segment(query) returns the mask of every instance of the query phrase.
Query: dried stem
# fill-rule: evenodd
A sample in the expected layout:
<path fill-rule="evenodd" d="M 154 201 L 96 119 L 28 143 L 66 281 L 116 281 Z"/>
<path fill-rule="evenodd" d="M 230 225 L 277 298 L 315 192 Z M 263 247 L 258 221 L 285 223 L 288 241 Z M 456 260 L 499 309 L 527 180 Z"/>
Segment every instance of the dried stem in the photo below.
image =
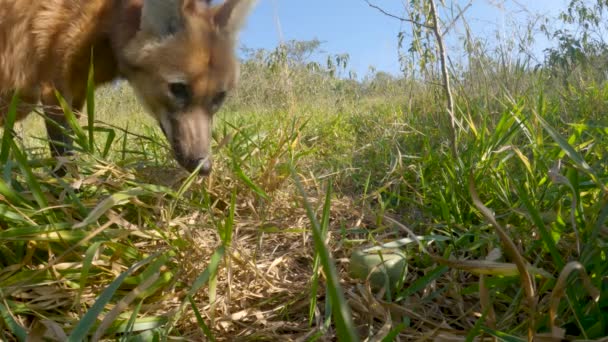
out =
<path fill-rule="evenodd" d="M 454 108 L 454 102 L 450 83 L 450 79 L 447 64 L 447 55 L 439 22 L 437 12 L 436 5 L 434 0 L 428 0 L 430 7 L 430 14 L 433 25 L 432 29 L 436 38 L 440 55 L 441 70 L 443 81 L 443 86 L 447 102 L 447 110 L 451 120 L 451 142 L 453 155 L 457 156 L 458 152 L 457 145 L 457 133 L 456 120 Z"/>

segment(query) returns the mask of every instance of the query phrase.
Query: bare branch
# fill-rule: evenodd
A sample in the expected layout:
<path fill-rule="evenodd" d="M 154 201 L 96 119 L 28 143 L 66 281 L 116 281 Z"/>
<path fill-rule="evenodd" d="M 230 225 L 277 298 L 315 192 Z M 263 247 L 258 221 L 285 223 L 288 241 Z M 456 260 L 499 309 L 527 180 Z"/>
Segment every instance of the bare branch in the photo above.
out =
<path fill-rule="evenodd" d="M 407 22 L 415 25 L 429 29 L 434 29 L 433 27 L 423 23 L 420 23 L 410 19 L 401 17 L 388 12 L 380 7 L 374 4 L 370 3 L 370 1 L 369 0 L 365 0 L 365 1 L 368 5 L 369 6 L 377 10 L 383 14 L 390 17 L 398 20 L 403 22 Z"/>
<path fill-rule="evenodd" d="M 455 24 L 464 14 L 472 5 L 472 1 L 470 1 L 465 7 L 460 10 L 458 14 L 457 14 L 449 25 L 446 25 L 446 27 L 442 34 L 443 35 L 445 36 L 453 27 Z"/>
<path fill-rule="evenodd" d="M 447 64 L 448 60 L 438 16 L 435 0 L 428 0 L 430 7 L 430 16 L 434 26 L 433 31 L 436 38 L 440 56 L 441 70 L 444 90 L 447 101 L 447 108 L 451 121 L 452 135 L 451 139 L 453 156 L 454 154 L 455 158 L 458 154 L 457 143 L 457 120 L 455 114 L 453 97 L 450 82 L 450 78 Z"/>

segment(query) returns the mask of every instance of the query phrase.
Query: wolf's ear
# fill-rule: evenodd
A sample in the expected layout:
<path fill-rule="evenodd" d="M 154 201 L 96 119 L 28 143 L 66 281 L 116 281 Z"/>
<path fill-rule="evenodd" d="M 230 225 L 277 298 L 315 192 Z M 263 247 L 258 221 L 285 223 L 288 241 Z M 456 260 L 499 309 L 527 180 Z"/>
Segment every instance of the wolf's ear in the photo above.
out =
<path fill-rule="evenodd" d="M 258 0 L 226 0 L 223 4 L 219 5 L 216 10 L 214 16 L 214 22 L 221 30 L 229 34 L 234 35 L 242 28 L 248 15 L 257 1 Z"/>
<path fill-rule="evenodd" d="M 204 9 L 207 9 L 212 1 L 213 0 L 182 0 L 182 4 L 181 5 L 183 14 L 186 15 L 191 14 L 202 13 Z"/>
<path fill-rule="evenodd" d="M 158 37 L 163 37 L 173 35 L 184 27 L 184 20 L 180 12 L 181 1 L 177 0 L 144 0 L 141 17 L 141 30 L 153 34 Z"/>

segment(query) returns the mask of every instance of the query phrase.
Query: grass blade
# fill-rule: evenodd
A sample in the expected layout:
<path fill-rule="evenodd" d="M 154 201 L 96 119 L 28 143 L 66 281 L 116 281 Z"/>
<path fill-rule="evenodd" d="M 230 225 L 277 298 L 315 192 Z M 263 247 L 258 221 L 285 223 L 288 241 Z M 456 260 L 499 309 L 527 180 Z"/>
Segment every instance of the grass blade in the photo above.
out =
<path fill-rule="evenodd" d="M 536 114 L 537 119 L 541 124 L 545 130 L 553 139 L 565 153 L 579 168 L 587 173 L 601 190 L 602 188 L 604 192 L 607 192 L 608 190 L 602 181 L 598 177 L 595 172 L 591 167 L 585 160 L 563 137 L 540 116 L 541 115 Z"/>
<path fill-rule="evenodd" d="M 41 209 L 48 208 L 48 203 L 45 194 L 43 193 L 41 185 L 37 178 L 34 175 L 31 169 L 28 164 L 27 158 L 21 151 L 14 140 L 11 141 L 12 149 L 13 154 L 17 162 L 19 167 L 24 175 L 27 184 L 35 200 Z M 48 213 L 47 216 L 53 222 L 55 222 L 53 213 Z"/>
<path fill-rule="evenodd" d="M 327 287 L 333 311 L 333 316 L 336 324 L 336 328 L 339 339 L 345 341 L 360 341 L 356 331 L 352 318 L 349 306 L 345 299 L 344 294 L 340 286 L 338 274 L 335 264 L 333 262 L 328 249 L 323 239 L 322 228 L 318 222 L 311 207 L 304 189 L 295 170 L 292 168 L 291 172 L 293 178 L 300 193 L 303 198 L 303 202 L 309 219 L 311 223 L 315 248 L 319 254 L 321 262 L 327 278 Z"/>
<path fill-rule="evenodd" d="M 55 94 L 57 99 L 62 109 L 67 122 L 71 129 L 75 135 L 75 140 L 81 147 L 85 151 L 91 153 L 93 152 L 91 148 L 88 143 L 88 138 L 79 122 L 74 113 L 71 107 L 59 92 L 56 89 Z M 65 135 L 69 132 L 64 132 Z M 64 130 L 66 128 L 60 127 Z"/>
<path fill-rule="evenodd" d="M 209 340 L 209 341 L 213 342 L 216 340 L 215 339 L 212 332 L 204 321 L 203 317 L 198 309 L 196 304 L 190 295 L 188 295 L 188 299 L 195 314 L 196 319 L 199 326 L 205 335 Z"/>
<path fill-rule="evenodd" d="M 14 137 L 14 133 L 13 128 L 16 120 L 17 112 L 17 106 L 19 102 L 19 96 L 17 91 L 12 96 L 8 112 L 6 115 L 3 127 L 4 127 L 4 131 L 2 139 L 2 145 L 0 151 L 0 165 L 6 165 L 8 161 L 10 151 Z"/>
<path fill-rule="evenodd" d="M 94 153 L 95 151 L 95 129 L 94 125 L 95 119 L 95 101 L 94 90 L 95 86 L 94 81 L 94 52 L 92 47 L 91 50 L 91 58 L 90 62 L 88 75 L 87 79 L 86 100 L 87 114 L 88 126 L 87 124 L 88 132 L 88 140 L 89 152 Z"/>
<path fill-rule="evenodd" d="M 135 188 L 126 190 L 115 193 L 111 195 L 99 203 L 89 214 L 83 221 L 74 225 L 73 228 L 76 229 L 83 228 L 89 225 L 94 223 L 101 217 L 109 210 L 115 206 L 123 204 L 127 202 L 131 199 L 135 197 L 144 195 L 149 193 L 147 190 L 140 188 Z"/>
<path fill-rule="evenodd" d="M 20 325 L 14 320 L 13 316 L 6 306 L 2 303 L 0 303 L 0 314 L 5 324 L 20 342 L 25 342 L 27 338 L 27 332 L 25 328 Z"/>
<path fill-rule="evenodd" d="M 101 294 L 93 305 L 82 318 L 76 326 L 68 338 L 67 342 L 77 342 L 84 341 L 88 333 L 96 323 L 97 319 L 105 307 L 110 301 L 118 289 L 125 279 L 141 267 L 147 264 L 159 256 L 156 254 L 148 257 L 133 265 L 114 280 Z"/>

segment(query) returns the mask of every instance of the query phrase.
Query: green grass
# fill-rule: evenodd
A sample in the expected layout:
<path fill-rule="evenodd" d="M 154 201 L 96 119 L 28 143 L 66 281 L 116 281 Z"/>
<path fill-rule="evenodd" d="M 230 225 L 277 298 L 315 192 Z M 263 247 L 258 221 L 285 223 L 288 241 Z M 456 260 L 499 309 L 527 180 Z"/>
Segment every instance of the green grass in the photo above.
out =
<path fill-rule="evenodd" d="M 161 132 L 141 110 L 128 86 L 106 87 L 97 91 L 94 110 L 86 113 L 76 146 L 80 152 L 66 164 L 70 173 L 63 179 L 51 177 L 42 120 L 34 114 L 14 128 L 22 139 L 4 139 L 0 196 L 0 340 L 48 337 L 57 340 L 105 337 L 118 340 L 186 338 L 196 340 L 280 340 L 307 336 L 312 340 L 335 336 L 345 340 L 365 339 L 452 338 L 466 340 L 483 334 L 513 341 L 525 340 L 529 335 L 552 333 L 554 337 L 597 339 L 608 335 L 608 202 L 608 120 L 608 86 L 593 84 L 570 88 L 568 98 L 546 86 L 542 74 L 529 73 L 530 87 L 521 91 L 504 84 L 501 90 L 479 87 L 475 93 L 458 91 L 457 102 L 461 121 L 456 156 L 448 143 L 448 120 L 434 89 L 423 84 L 391 82 L 381 88 L 355 92 L 335 79 L 324 79 L 317 89 L 294 71 L 294 82 L 279 94 L 281 102 L 259 96 L 252 84 L 275 84 L 266 79 L 247 80 L 218 116 L 215 128 L 216 152 L 213 175 L 205 180 L 193 177 L 176 166 Z M 351 272 L 352 255 L 372 246 L 384 246 L 372 252 L 388 264 L 357 265 L 382 275 L 376 278 Z M 396 254 L 403 262 L 388 266 Z M 95 119 L 95 129 L 84 122 Z"/>

